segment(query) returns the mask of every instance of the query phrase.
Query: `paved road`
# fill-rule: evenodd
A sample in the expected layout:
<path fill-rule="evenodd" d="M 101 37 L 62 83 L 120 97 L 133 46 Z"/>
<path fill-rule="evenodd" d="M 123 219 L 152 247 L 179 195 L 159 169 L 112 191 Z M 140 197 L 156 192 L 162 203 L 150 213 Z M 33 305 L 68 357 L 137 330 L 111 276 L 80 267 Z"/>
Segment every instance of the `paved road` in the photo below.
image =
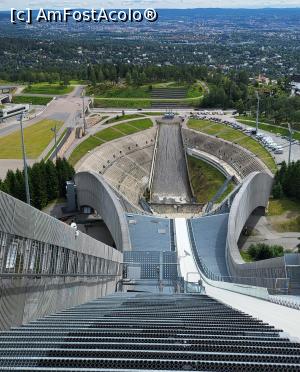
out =
<path fill-rule="evenodd" d="M 161 124 L 159 129 L 158 144 L 152 189 L 152 201 L 166 204 L 179 203 L 189 203 L 192 197 L 188 177 L 183 147 L 181 139 L 180 128 L 179 124 Z"/>
<path fill-rule="evenodd" d="M 82 101 L 81 94 L 83 87 L 81 86 L 75 86 L 74 90 L 69 94 L 61 96 L 57 96 L 55 100 L 51 101 L 42 114 L 30 120 L 24 122 L 24 127 L 26 127 L 36 123 L 44 119 L 60 120 L 64 122 L 65 126 L 71 127 L 76 125 L 76 120 L 82 111 Z M 0 124 L 0 136 L 3 136 L 13 132 L 19 129 L 19 123 L 15 120 L 14 122 L 10 121 L 9 122 Z M 86 98 L 85 103 L 85 107 L 88 101 Z"/>
<path fill-rule="evenodd" d="M 83 89 L 83 86 L 75 86 L 74 90 L 70 94 L 59 96 L 48 105 L 40 115 L 24 122 L 24 128 L 28 127 L 42 120 L 47 119 L 59 120 L 65 122 L 59 133 L 61 133 L 67 127 L 74 127 L 81 123 L 82 102 L 81 93 Z M 22 160 L 16 159 L 0 159 L 0 178 L 3 178 L 6 174 L 8 169 L 12 169 L 14 170 L 18 168 L 22 169 L 23 165 Z M 14 119 L 9 119 L 8 122 L 0 124 L 0 137 L 4 136 L 19 130 L 20 128 L 19 122 Z M 43 155 L 47 154 L 54 144 L 54 140 L 52 140 L 38 159 L 28 161 L 31 165 L 36 160 L 40 159 Z M 88 100 L 87 98 L 85 101 L 85 106 L 87 106 Z"/>
<path fill-rule="evenodd" d="M 6 176 L 8 169 L 13 170 L 15 170 L 14 171 L 18 169 L 23 170 L 23 160 L 21 159 L 0 159 L 0 179 L 4 179 Z M 32 166 L 35 161 L 36 160 L 28 159 L 27 160 L 27 164 L 31 166 Z"/>
<path fill-rule="evenodd" d="M 277 144 L 282 146 L 283 150 L 283 154 L 274 154 L 272 151 L 272 155 L 275 157 L 276 163 L 280 163 L 284 161 L 288 162 L 289 152 L 289 141 L 280 137 L 277 137 L 276 134 L 272 133 L 259 129 L 259 133 L 261 133 L 268 137 L 272 138 L 273 142 L 277 143 Z M 291 161 L 295 161 L 300 160 L 300 145 L 298 144 L 292 144 L 291 155 Z M 253 127 L 244 124 L 240 124 L 244 127 L 242 128 L 253 129 Z M 237 120 L 233 119 L 234 121 L 238 121 L 238 117 Z"/>

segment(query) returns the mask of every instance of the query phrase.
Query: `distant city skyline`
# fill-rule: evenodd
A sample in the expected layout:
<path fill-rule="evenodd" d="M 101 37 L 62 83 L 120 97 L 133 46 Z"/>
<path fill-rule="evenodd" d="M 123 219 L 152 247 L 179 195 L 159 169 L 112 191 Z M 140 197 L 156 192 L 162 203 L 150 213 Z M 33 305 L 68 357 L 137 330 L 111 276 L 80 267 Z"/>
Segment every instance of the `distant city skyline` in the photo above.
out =
<path fill-rule="evenodd" d="M 91 0 L 47 0 L 49 1 L 35 0 L 28 1 L 18 0 L 13 1 L 9 0 L 2 0 L 0 6 L 0 10 L 9 10 L 13 7 L 18 9 L 29 8 L 35 9 L 43 7 L 43 8 L 60 9 L 65 7 L 76 8 L 95 8 L 97 9 L 102 7 L 109 8 L 145 8 L 152 7 L 157 9 L 162 8 L 175 8 L 179 9 L 190 8 L 259 8 L 283 8 L 300 7 L 300 0 L 290 0 L 286 1 L 278 0 L 250 0 L 246 3 L 245 0 L 161 0 L 107 0 L 102 2 Z"/>

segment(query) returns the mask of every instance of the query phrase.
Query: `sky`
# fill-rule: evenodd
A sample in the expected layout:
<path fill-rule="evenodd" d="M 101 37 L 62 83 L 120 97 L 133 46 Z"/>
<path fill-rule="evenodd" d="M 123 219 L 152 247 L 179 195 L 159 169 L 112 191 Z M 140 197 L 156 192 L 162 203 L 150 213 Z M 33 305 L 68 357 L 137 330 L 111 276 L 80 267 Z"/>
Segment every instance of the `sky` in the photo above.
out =
<path fill-rule="evenodd" d="M 146 8 L 150 7 L 158 9 L 161 8 L 253 8 L 276 7 L 282 8 L 289 7 L 300 7 L 300 0 L 103 0 L 101 1 L 89 0 L 12 0 L 0 0 L 0 10 L 10 10 L 11 7 L 18 9 L 30 8 L 35 9 L 40 8 L 57 9 L 61 9 L 65 7 L 69 7 L 73 9 L 78 8 L 93 8 L 98 9 L 102 7 L 110 9 L 119 8 L 125 9 L 129 8 Z"/>

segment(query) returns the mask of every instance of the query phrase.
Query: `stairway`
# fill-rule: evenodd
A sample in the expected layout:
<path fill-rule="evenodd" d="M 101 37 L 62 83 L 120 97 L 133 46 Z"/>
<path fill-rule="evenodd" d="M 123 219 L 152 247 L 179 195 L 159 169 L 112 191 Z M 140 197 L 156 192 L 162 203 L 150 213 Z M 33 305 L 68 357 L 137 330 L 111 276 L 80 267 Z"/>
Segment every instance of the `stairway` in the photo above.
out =
<path fill-rule="evenodd" d="M 145 371 L 161 370 L 172 371 L 300 371 L 300 344 L 291 342 L 286 338 L 280 336 L 280 332 L 272 327 L 227 306 L 205 295 L 196 295 L 182 294 L 174 295 L 143 293 L 116 293 L 38 320 L 24 326 L 0 333 L 0 371 L 132 371 L 136 370 Z"/>

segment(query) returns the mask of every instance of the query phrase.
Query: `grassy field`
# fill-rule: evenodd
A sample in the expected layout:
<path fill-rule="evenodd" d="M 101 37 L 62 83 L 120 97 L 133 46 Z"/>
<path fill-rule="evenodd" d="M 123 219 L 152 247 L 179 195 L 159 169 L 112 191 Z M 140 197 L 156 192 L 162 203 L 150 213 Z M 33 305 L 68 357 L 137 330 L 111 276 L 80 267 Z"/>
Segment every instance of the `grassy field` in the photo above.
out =
<path fill-rule="evenodd" d="M 52 99 L 52 97 L 46 97 L 28 96 L 21 95 L 19 96 L 14 96 L 13 99 L 13 103 L 18 104 L 24 104 L 41 105 L 47 105 Z"/>
<path fill-rule="evenodd" d="M 104 84 L 100 84 L 94 87 L 90 86 L 87 89 L 87 94 L 93 94 L 99 98 L 150 98 L 150 94 L 151 92 L 148 86 L 135 87 L 129 86 L 108 86 Z"/>
<path fill-rule="evenodd" d="M 27 94 L 31 94 L 60 95 L 67 94 L 71 92 L 72 92 L 73 88 L 72 86 L 65 86 L 55 83 L 57 84 L 41 83 L 37 83 L 31 85 L 26 88 L 23 92 Z"/>
<path fill-rule="evenodd" d="M 274 226 L 277 232 L 300 232 L 300 214 L 299 216 L 292 218 L 290 218 L 286 221 L 278 222 L 274 222 Z"/>
<path fill-rule="evenodd" d="M 199 131 L 205 133 L 216 136 L 223 139 L 233 142 L 247 149 L 259 157 L 269 168 L 272 172 L 276 172 L 276 165 L 274 160 L 269 152 L 257 141 L 243 133 L 232 128 L 226 126 L 222 124 L 216 124 L 212 122 L 205 120 L 190 119 L 187 125 L 191 128 Z"/>
<path fill-rule="evenodd" d="M 268 215 L 271 216 L 279 216 L 286 212 L 295 212 L 300 214 L 300 202 L 295 200 L 292 200 L 287 198 L 284 198 L 280 199 L 271 199 L 269 200 L 268 211 Z"/>
<path fill-rule="evenodd" d="M 192 84 L 185 84 L 174 82 L 161 82 L 163 83 L 148 84 L 141 86 L 113 85 L 101 84 L 94 87 L 90 85 L 87 89 L 87 94 L 96 96 L 94 101 L 95 107 L 108 107 L 131 108 L 142 108 L 151 107 L 151 102 L 175 102 L 183 105 L 198 106 L 203 93 L 203 88 L 199 82 Z M 151 90 L 158 88 L 185 88 L 187 92 L 186 97 L 182 99 L 155 98 L 151 98 Z"/>
<path fill-rule="evenodd" d="M 53 133 L 50 128 L 56 125 L 58 129 L 62 126 L 63 122 L 59 121 L 51 120 L 43 120 L 24 129 L 24 138 L 25 142 L 26 154 L 29 159 L 36 159 L 42 152 L 47 146 L 53 138 Z M 18 159 L 22 158 L 21 143 L 21 139 L 20 132 L 18 131 L 13 133 L 6 136 L 0 138 L 0 158 L 5 159 Z"/>
<path fill-rule="evenodd" d="M 300 232 L 300 201 L 290 199 L 286 198 L 280 199 L 270 199 L 268 207 L 268 218 L 274 229 L 279 232 Z"/>
<path fill-rule="evenodd" d="M 89 137 L 78 145 L 72 153 L 68 161 L 73 165 L 74 165 L 85 155 L 90 151 L 96 147 L 106 142 L 143 130 L 147 129 L 152 127 L 152 121 L 149 119 L 142 119 L 136 121 L 120 124 L 114 126 L 100 131 Z"/>
<path fill-rule="evenodd" d="M 104 107 L 104 108 L 108 107 L 127 108 L 150 108 L 151 106 L 151 100 L 149 99 L 134 99 L 129 98 L 125 99 L 121 99 L 115 98 L 111 99 L 99 98 L 95 98 L 94 101 L 94 107 L 99 108 Z"/>
<path fill-rule="evenodd" d="M 189 86 L 188 87 L 187 94 L 187 98 L 198 98 L 203 95 L 203 89 L 200 83 L 195 83 Z"/>
<path fill-rule="evenodd" d="M 189 171 L 194 192 L 196 198 L 198 203 L 206 203 L 211 200 L 225 181 L 225 176 L 215 168 L 207 163 L 199 159 L 197 159 L 191 156 L 188 156 L 188 163 Z M 225 192 L 221 197 L 221 200 L 232 191 L 234 185 L 231 183 Z"/>

